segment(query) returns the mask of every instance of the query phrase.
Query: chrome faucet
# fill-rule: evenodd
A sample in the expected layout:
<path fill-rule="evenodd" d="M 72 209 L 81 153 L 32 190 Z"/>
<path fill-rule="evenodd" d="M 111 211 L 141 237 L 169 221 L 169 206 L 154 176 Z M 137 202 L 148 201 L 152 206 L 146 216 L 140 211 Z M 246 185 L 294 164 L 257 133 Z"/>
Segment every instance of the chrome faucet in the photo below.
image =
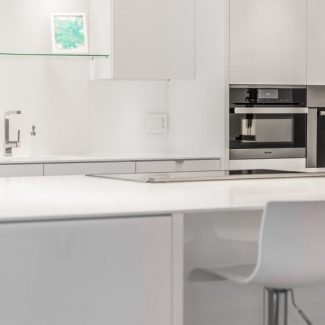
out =
<path fill-rule="evenodd" d="M 5 112 L 4 119 L 4 130 L 5 134 L 4 145 L 4 154 L 7 156 L 11 156 L 12 154 L 12 149 L 14 148 L 18 148 L 20 145 L 20 130 L 18 130 L 18 134 L 17 139 L 16 141 L 12 141 L 9 139 L 10 137 L 9 133 L 10 129 L 10 121 L 9 116 L 18 114 L 19 116 L 21 113 L 20 109 L 16 111 L 9 111 Z"/>

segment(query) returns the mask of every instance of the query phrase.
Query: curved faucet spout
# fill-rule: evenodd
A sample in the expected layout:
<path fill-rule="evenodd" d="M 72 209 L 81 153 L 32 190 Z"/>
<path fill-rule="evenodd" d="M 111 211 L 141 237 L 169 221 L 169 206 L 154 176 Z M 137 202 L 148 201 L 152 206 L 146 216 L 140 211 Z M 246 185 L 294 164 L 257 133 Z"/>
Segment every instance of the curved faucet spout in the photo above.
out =
<path fill-rule="evenodd" d="M 4 115 L 6 117 L 12 115 L 17 115 L 18 113 L 18 115 L 22 114 L 21 110 L 13 110 L 9 111 L 6 111 Z"/>

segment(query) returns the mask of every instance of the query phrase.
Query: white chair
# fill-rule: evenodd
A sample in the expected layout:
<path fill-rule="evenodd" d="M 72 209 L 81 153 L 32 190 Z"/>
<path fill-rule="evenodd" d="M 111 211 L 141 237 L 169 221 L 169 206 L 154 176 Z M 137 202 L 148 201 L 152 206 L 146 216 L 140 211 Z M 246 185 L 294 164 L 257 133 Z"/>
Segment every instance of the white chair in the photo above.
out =
<path fill-rule="evenodd" d="M 325 201 L 303 201 L 299 202 L 272 202 L 267 205 L 263 214 L 259 238 L 257 263 L 253 265 L 244 265 L 221 268 L 197 269 L 196 271 L 206 272 L 209 276 L 215 275 L 224 279 L 243 284 L 256 284 L 264 287 L 267 300 L 265 307 L 265 324 L 270 325 L 287 325 L 288 294 L 291 293 L 292 303 L 307 324 L 312 324 L 300 308 L 295 303 L 292 287 L 304 286 L 321 283 L 325 283 Z"/>

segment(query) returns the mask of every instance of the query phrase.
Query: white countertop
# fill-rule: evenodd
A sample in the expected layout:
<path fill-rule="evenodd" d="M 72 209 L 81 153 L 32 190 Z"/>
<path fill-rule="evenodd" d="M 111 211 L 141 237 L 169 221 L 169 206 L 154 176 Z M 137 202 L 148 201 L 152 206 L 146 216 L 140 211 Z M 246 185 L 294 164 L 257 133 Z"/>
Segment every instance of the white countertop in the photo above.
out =
<path fill-rule="evenodd" d="M 170 153 L 168 154 L 159 153 L 155 154 L 120 154 L 86 155 L 78 155 L 74 156 L 62 155 L 54 155 L 28 156 L 0 156 L 0 164 L 26 164 L 49 163 L 60 163 L 83 162 L 105 162 L 138 161 L 163 160 L 174 160 L 197 159 L 219 159 L 221 158 L 213 155 L 206 155 L 200 156 L 181 154 L 174 154 Z"/>
<path fill-rule="evenodd" d="M 325 200 L 325 178 L 268 179 L 252 180 L 212 181 L 202 182 L 158 184 L 139 183 L 135 182 L 94 178 L 83 176 L 65 176 L 59 177 L 0 178 L 0 222 L 7 221 L 72 218 L 85 217 L 89 216 L 93 217 L 158 214 L 178 212 L 206 211 L 232 209 L 262 209 L 268 201 L 279 200 Z"/>

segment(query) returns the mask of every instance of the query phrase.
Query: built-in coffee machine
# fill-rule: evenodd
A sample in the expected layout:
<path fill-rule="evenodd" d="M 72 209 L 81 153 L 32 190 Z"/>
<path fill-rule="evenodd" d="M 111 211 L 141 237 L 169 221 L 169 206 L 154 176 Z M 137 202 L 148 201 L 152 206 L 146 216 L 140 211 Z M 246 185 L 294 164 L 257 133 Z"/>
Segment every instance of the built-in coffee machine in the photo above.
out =
<path fill-rule="evenodd" d="M 307 104 L 307 92 L 306 87 L 253 86 L 240 86 L 230 86 L 230 144 L 230 160 L 249 159 L 284 158 L 306 158 L 306 151 L 307 115 L 308 111 Z"/>

